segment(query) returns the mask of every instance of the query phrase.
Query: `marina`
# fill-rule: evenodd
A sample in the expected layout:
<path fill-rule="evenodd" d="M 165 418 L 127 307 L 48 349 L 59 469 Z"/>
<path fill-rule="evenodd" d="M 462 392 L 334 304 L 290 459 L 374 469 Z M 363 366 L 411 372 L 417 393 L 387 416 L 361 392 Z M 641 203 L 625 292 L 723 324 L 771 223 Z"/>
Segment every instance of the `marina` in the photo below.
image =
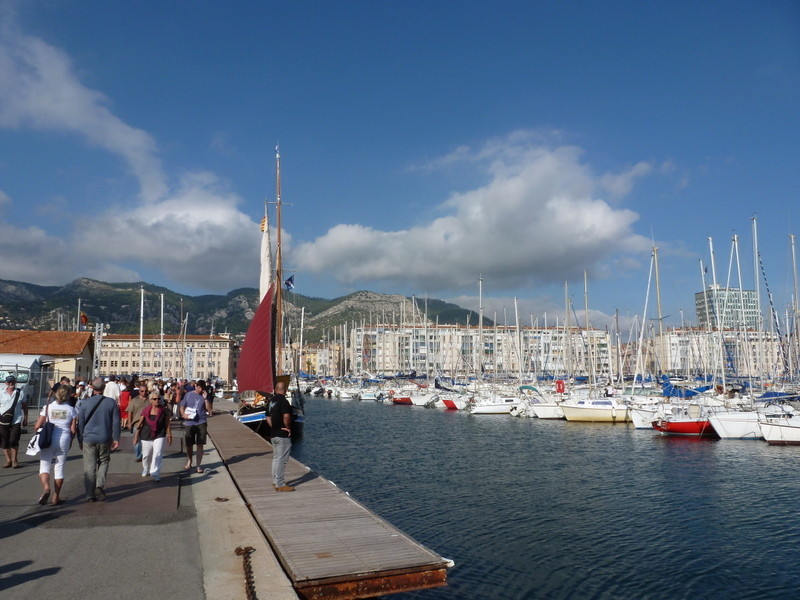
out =
<path fill-rule="evenodd" d="M 800 575 L 792 567 L 800 557 L 793 521 L 800 465 L 795 448 L 770 446 L 763 442 L 663 436 L 652 430 L 638 430 L 631 424 L 601 424 L 490 416 L 369 402 L 352 402 L 307 398 L 307 435 L 293 451 L 293 456 L 331 479 L 401 529 L 456 561 L 445 588 L 392 596 L 399 599 L 650 598 L 791 598 L 800 584 Z"/>

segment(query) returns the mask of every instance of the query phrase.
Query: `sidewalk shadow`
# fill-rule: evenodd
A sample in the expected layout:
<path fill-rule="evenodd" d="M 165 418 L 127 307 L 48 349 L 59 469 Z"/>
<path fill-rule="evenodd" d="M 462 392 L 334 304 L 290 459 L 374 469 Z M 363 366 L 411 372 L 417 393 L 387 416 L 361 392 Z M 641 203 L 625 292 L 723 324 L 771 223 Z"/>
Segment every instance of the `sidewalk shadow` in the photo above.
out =
<path fill-rule="evenodd" d="M 18 517 L 0 522 L 0 540 L 17 535 L 31 528 L 39 526 L 57 518 L 57 515 L 50 511 L 43 513 L 38 513 L 32 511 Z M 0 567 L 0 574 L 6 568 L 11 565 Z"/>
<path fill-rule="evenodd" d="M 22 573 L 13 573 L 2 578 L 2 587 L 7 590 L 15 586 L 23 584 L 27 582 L 39 579 L 44 577 L 56 575 L 62 570 L 61 567 L 51 567 L 49 568 L 41 569 L 34 571 Z"/>
<path fill-rule="evenodd" d="M 223 461 L 225 465 L 232 465 L 247 460 L 248 458 L 266 456 L 272 453 L 270 452 L 264 451 L 262 452 L 252 452 L 243 454 L 239 454 L 231 457 Z"/>
<path fill-rule="evenodd" d="M 297 486 L 314 480 L 320 478 L 319 474 L 310 470 L 309 472 L 305 474 L 300 477 L 287 482 L 287 484 L 293 486 Z"/>
<path fill-rule="evenodd" d="M 13 563 L 9 563 L 5 565 L 0 565 L 0 574 L 11 571 L 19 569 L 33 564 L 33 560 L 26 560 L 24 561 L 18 561 Z"/>

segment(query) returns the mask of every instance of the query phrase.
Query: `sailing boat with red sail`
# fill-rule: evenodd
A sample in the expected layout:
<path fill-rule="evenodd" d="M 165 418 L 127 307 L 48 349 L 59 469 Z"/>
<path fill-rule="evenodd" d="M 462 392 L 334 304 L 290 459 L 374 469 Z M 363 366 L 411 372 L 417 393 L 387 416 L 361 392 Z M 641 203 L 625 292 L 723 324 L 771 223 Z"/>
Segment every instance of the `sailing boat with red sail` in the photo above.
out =
<path fill-rule="evenodd" d="M 248 399 L 243 401 L 235 418 L 266 437 L 269 433 L 266 421 L 269 399 L 273 392 L 276 381 L 283 380 L 288 385 L 291 376 L 287 374 L 278 375 L 283 344 L 282 335 L 282 297 L 280 283 L 282 281 L 280 155 L 276 146 L 276 227 L 277 237 L 275 269 L 272 268 L 270 234 L 267 210 L 261 224 L 262 237 L 261 254 L 260 302 L 246 334 L 240 355 L 237 373 L 238 390 Z M 293 410 L 293 430 L 297 438 L 301 435 L 304 418 L 302 403 L 293 398 L 291 402 Z"/>

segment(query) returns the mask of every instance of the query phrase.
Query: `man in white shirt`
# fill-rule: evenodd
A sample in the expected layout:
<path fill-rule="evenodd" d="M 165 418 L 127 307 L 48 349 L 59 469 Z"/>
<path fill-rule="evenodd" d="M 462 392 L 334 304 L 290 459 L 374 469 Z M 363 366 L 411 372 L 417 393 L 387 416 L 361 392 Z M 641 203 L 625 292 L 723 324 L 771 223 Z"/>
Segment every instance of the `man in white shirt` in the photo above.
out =
<path fill-rule="evenodd" d="M 0 427 L 0 446 L 3 450 L 6 460 L 2 468 L 19 468 L 17 456 L 21 431 L 21 427 L 27 426 L 28 422 L 27 400 L 23 389 L 16 388 L 16 377 L 10 374 L 5 380 L 5 385 L 0 392 L 0 413 L 2 417 Z"/>
<path fill-rule="evenodd" d="M 103 393 L 104 396 L 112 398 L 119 405 L 120 393 L 120 388 L 116 381 L 116 375 L 111 375 L 108 381 L 105 386 Z"/>

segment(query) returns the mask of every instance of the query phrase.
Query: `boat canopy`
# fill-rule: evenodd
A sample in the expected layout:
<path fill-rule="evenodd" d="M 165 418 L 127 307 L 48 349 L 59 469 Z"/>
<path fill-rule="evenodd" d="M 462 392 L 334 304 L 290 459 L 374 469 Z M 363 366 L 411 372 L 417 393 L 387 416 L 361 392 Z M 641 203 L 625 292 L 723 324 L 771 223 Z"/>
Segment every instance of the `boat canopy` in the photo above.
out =
<path fill-rule="evenodd" d="M 696 396 L 712 388 L 712 385 L 698 387 L 692 389 L 682 388 L 674 385 L 665 374 L 662 377 L 662 395 L 666 397 L 688 398 Z"/>
<path fill-rule="evenodd" d="M 771 390 L 766 392 L 755 400 L 760 401 L 768 402 L 778 400 L 783 401 L 794 400 L 798 399 L 798 394 L 793 394 L 785 392 Z"/>

